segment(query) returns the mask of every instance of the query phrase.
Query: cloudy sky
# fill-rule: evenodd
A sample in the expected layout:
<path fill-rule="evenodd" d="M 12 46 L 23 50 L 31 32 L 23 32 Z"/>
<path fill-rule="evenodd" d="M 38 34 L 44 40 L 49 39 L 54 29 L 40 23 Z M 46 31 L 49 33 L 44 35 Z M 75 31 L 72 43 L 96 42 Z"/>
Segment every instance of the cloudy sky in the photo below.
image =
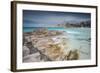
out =
<path fill-rule="evenodd" d="M 78 13 L 72 12 L 74 13 L 70 12 L 61 12 L 47 11 L 42 11 L 28 10 L 23 10 L 23 26 L 26 27 L 54 27 L 58 25 L 56 24 L 63 24 L 67 22 L 74 23 L 72 22 L 77 23 L 83 21 L 90 20 L 91 19 L 90 14 L 91 13 Z"/>

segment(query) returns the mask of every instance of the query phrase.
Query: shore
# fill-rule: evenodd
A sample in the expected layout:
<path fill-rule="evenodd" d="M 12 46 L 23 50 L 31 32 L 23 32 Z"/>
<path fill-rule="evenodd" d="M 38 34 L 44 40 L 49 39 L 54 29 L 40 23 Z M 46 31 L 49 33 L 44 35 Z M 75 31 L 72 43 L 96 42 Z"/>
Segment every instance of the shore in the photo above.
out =
<path fill-rule="evenodd" d="M 80 52 L 80 48 L 82 47 L 70 47 L 75 44 L 71 43 L 72 40 L 68 39 L 70 38 L 67 33 L 63 31 L 51 30 L 46 29 L 42 28 L 43 29 L 38 29 L 31 32 L 25 32 L 23 35 L 23 62 L 34 62 L 49 61 L 55 61 L 74 60 L 85 59 L 81 57 L 84 56 L 84 51 L 81 50 Z"/>

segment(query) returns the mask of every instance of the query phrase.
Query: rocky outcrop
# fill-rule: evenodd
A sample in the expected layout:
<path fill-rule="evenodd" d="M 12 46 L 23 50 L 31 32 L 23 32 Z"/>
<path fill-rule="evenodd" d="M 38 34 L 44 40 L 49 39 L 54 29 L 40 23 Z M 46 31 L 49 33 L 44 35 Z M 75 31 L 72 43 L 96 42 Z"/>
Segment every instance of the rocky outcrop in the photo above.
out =
<path fill-rule="evenodd" d="M 24 57 L 23 58 L 23 62 L 37 62 L 41 61 L 40 58 L 40 53 L 38 52 L 36 53 L 30 54 Z"/>
<path fill-rule="evenodd" d="M 29 55 L 30 51 L 28 47 L 27 46 L 23 46 L 23 57 Z"/>
<path fill-rule="evenodd" d="M 65 33 L 62 31 L 49 30 L 42 28 L 43 29 L 38 29 L 33 31 L 33 32 L 24 33 L 24 36 L 23 37 L 25 41 L 23 45 L 24 46 L 23 49 L 24 47 L 23 52 L 23 57 L 24 55 L 23 60 L 23 62 L 33 62 L 48 61 L 56 61 L 71 60 L 75 60 L 79 59 L 79 51 L 75 49 L 75 50 L 70 49 L 68 43 L 69 41 L 67 36 L 63 34 Z"/>

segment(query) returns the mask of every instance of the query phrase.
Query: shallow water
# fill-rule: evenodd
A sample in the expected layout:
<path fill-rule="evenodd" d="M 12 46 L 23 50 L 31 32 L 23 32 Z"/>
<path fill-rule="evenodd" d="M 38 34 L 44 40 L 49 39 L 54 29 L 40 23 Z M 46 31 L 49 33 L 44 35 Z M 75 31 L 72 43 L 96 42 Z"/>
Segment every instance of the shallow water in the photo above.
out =
<path fill-rule="evenodd" d="M 89 28 L 53 28 L 49 27 L 48 30 L 53 30 L 64 31 L 67 33 L 64 35 L 67 35 L 65 36 L 69 38 L 69 48 L 73 49 L 77 49 L 80 50 L 80 59 L 90 59 L 91 57 L 91 51 L 90 53 L 91 49 L 91 29 Z M 29 28 L 24 28 L 23 31 L 26 32 L 30 32 L 38 28 L 34 28 L 30 27 L 31 28 L 27 27 Z"/>

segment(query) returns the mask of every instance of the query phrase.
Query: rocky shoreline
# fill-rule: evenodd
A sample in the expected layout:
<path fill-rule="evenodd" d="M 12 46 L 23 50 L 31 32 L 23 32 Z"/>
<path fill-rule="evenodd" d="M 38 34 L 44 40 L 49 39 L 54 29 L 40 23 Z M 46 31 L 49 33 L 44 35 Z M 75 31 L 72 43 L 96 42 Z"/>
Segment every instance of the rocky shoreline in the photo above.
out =
<path fill-rule="evenodd" d="M 64 34 L 67 33 L 63 31 L 49 30 L 45 28 L 40 28 L 38 29 L 37 29 L 32 32 L 24 32 L 23 35 L 23 62 L 34 62 L 49 61 L 57 61 L 72 60 L 78 60 L 79 58 L 79 51 L 77 49 L 73 49 L 75 50 L 69 48 L 68 41 L 69 43 L 68 37 Z"/>

